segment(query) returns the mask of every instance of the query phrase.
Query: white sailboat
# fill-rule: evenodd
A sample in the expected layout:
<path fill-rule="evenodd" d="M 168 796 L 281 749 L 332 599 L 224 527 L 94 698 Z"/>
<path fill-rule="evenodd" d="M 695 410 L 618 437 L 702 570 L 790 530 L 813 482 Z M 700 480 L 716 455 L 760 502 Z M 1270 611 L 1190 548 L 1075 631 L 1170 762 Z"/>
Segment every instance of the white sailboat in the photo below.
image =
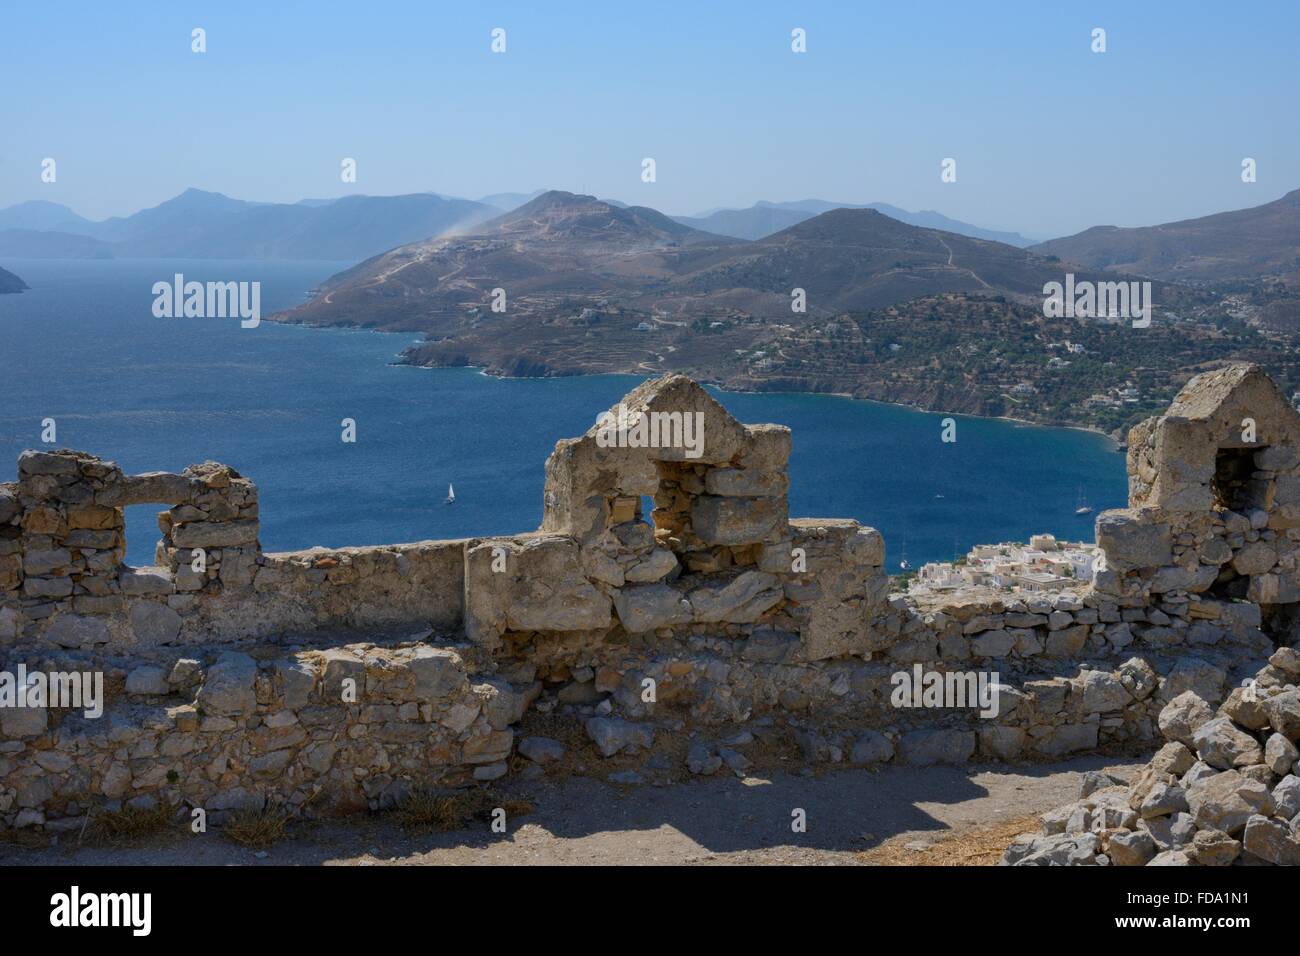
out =
<path fill-rule="evenodd" d="M 455 500 L 455 494 L 453 485 L 449 483 L 448 493 L 444 503 L 447 505 L 454 504 Z"/>
<path fill-rule="evenodd" d="M 1080 516 L 1092 513 L 1093 508 L 1085 503 L 1082 492 L 1082 488 L 1080 484 L 1077 505 L 1074 513 Z"/>

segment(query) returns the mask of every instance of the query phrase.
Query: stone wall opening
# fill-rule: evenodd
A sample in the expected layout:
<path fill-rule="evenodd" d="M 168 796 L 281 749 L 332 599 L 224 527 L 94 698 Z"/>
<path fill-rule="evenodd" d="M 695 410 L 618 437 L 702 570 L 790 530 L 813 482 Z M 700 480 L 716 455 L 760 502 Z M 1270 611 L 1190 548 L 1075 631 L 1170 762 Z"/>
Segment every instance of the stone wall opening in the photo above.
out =
<path fill-rule="evenodd" d="M 1230 566 L 1225 566 L 1219 577 L 1205 593 L 1207 597 L 1219 601 L 1225 601 L 1248 600 L 1250 578 L 1236 573 Z"/>
<path fill-rule="evenodd" d="M 154 566 L 159 563 L 157 549 L 160 536 L 158 525 L 159 510 L 156 503 L 132 505 L 123 509 L 124 523 L 122 548 L 123 552 L 122 567 L 126 569 Z M 148 542 L 150 546 L 146 552 L 141 546 L 141 542 Z"/>
<path fill-rule="evenodd" d="M 1251 481 L 1255 470 L 1255 456 L 1261 447 L 1250 447 L 1232 448 L 1218 448 L 1215 459 L 1215 468 L 1212 486 L 1215 506 L 1221 509 L 1241 512 L 1258 506 L 1263 503 L 1256 501 L 1256 485 Z"/>
<path fill-rule="evenodd" d="M 1261 605 L 1261 629 L 1273 642 L 1276 647 L 1293 645 L 1300 636 L 1300 604 L 1293 603 Z"/>

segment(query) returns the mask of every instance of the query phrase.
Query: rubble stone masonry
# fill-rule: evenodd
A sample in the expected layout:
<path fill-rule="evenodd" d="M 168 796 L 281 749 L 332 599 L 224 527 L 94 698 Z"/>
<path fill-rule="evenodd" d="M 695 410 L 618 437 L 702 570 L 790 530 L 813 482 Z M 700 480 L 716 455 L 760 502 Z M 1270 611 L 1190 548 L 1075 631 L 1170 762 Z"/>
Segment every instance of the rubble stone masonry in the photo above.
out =
<path fill-rule="evenodd" d="M 1107 560 L 1094 585 L 1051 595 L 975 591 L 926 603 L 889 593 L 882 535 L 851 520 L 788 517 L 789 429 L 740 423 L 690 378 L 672 375 L 646 382 L 620 401 L 629 411 L 702 414 L 703 448 L 611 447 L 596 431 L 560 442 L 546 464 L 542 528 L 516 536 L 279 553 L 261 551 L 257 486 L 229 467 L 208 461 L 179 473 L 124 474 L 114 463 L 71 450 L 24 452 L 15 483 L 0 484 L 0 672 L 103 672 L 107 701 L 99 718 L 70 707 L 0 707 L 0 821 L 6 827 L 74 828 L 91 808 L 186 803 L 216 816 L 274 801 L 307 814 L 390 807 L 416 787 L 454 786 L 553 766 L 569 745 L 527 729 L 538 716 L 569 721 L 590 740 L 589 764 L 662 770 L 675 742 L 687 740 L 689 772 L 745 772 L 768 743 L 796 747 L 807 763 L 1026 761 L 1100 749 L 1142 754 L 1160 745 L 1162 712 L 1188 691 L 1217 707 L 1280 646 L 1291 644 L 1300 579 L 1300 418 L 1258 368 L 1238 364 L 1193 378 L 1166 414 L 1135 427 L 1129 440 L 1130 508 L 1099 515 L 1096 535 Z M 997 671 L 997 712 L 983 719 L 973 708 L 900 709 L 892 705 L 893 675 L 919 664 L 931 671 Z M 155 567 L 124 566 L 124 506 L 162 504 Z"/>

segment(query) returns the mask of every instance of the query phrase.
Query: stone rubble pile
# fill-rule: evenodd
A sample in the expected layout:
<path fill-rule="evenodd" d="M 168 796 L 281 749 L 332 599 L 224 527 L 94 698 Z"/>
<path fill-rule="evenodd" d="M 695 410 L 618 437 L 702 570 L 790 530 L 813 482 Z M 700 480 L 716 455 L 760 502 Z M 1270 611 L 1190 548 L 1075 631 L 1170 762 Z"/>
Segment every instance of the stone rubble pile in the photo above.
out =
<path fill-rule="evenodd" d="M 1250 685 L 1235 688 L 1217 709 L 1196 689 L 1183 690 L 1159 712 L 1159 726 L 1166 743 L 1127 787 L 1096 773 L 1085 778 L 1079 800 L 1042 816 L 1043 832 L 1018 837 L 1004 853 L 1005 865 L 1300 865 L 1300 659 L 1300 651 L 1287 646 L 1277 650 Z"/>

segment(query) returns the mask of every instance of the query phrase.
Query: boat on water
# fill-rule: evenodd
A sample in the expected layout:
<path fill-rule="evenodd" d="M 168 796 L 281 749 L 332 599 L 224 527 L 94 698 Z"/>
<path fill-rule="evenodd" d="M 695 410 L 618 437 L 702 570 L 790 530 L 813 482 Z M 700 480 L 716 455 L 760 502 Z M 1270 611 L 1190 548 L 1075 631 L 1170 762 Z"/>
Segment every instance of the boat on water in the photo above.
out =
<path fill-rule="evenodd" d="M 1077 505 L 1074 514 L 1080 516 L 1092 513 L 1094 509 L 1084 501 L 1081 485 L 1080 487 Z"/>
<path fill-rule="evenodd" d="M 447 505 L 454 504 L 455 500 L 455 494 L 453 485 L 449 483 L 448 493 L 444 503 Z"/>

